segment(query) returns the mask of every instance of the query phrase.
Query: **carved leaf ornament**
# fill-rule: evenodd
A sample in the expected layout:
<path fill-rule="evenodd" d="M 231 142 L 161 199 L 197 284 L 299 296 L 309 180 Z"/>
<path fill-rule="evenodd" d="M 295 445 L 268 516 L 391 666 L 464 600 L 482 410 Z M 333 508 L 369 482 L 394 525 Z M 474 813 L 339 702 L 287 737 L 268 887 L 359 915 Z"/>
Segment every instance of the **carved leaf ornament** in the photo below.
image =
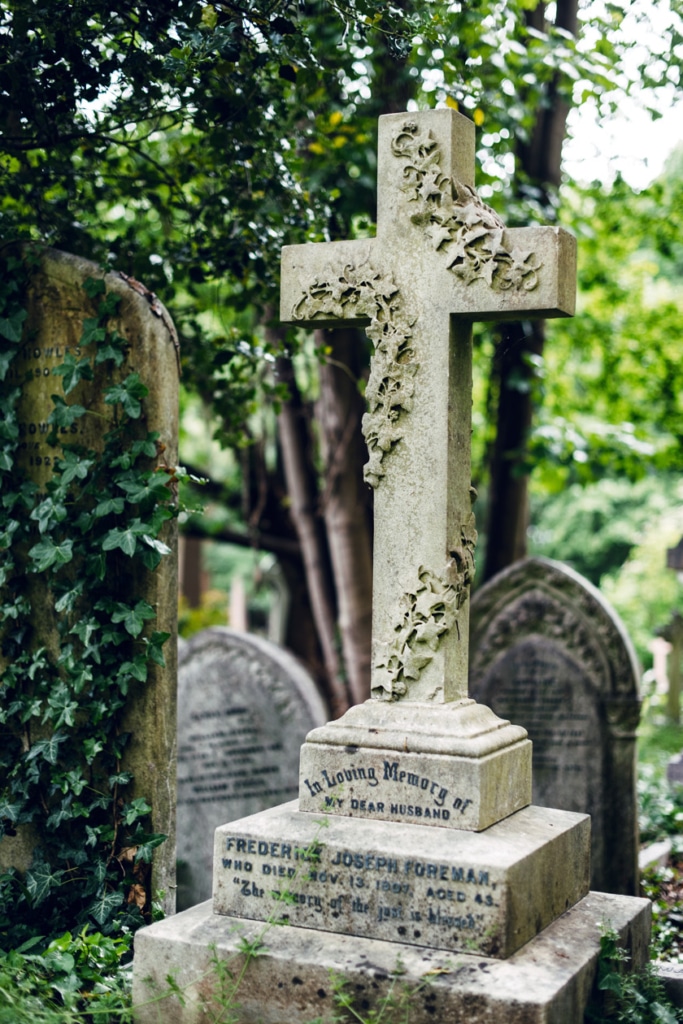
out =
<path fill-rule="evenodd" d="M 376 346 L 366 391 L 367 410 L 361 425 L 370 458 L 364 469 L 365 481 L 375 488 L 384 474 L 383 457 L 402 439 L 401 416 L 411 410 L 415 375 L 419 366 L 410 342 L 413 323 L 403 310 L 401 296 L 391 274 L 383 275 L 367 261 L 360 264 L 348 263 L 339 271 L 331 266 L 302 289 L 303 294 L 292 310 L 292 320 L 370 319 L 366 332 Z M 481 200 L 475 190 L 441 173 L 441 150 L 430 129 L 422 132 L 414 122 L 406 121 L 392 141 L 392 154 L 405 162 L 402 188 L 417 205 L 410 219 L 421 227 L 435 249 L 445 254 L 448 268 L 468 285 L 481 278 L 495 291 L 535 289 L 541 264 L 534 252 L 507 248 L 503 243 L 505 225 L 496 213 Z"/>
<path fill-rule="evenodd" d="M 403 311 L 400 293 L 391 275 L 383 275 L 366 262 L 361 265 L 346 264 L 341 271 L 329 268 L 309 284 L 293 310 L 293 319 L 371 319 L 366 331 L 374 345 L 374 354 L 365 394 L 367 409 L 362 421 L 362 429 L 370 458 L 364 469 L 364 479 L 375 488 L 385 472 L 382 462 L 384 456 L 404 435 L 399 423 L 402 412 L 411 410 L 415 374 L 419 365 L 414 359 L 414 351 L 410 343 L 412 322 Z"/>
<path fill-rule="evenodd" d="M 375 652 L 372 691 L 373 698 L 389 701 L 397 699 L 406 693 L 410 682 L 419 678 L 422 670 L 433 658 L 442 636 L 457 624 L 457 613 L 467 598 L 475 570 L 474 553 L 477 536 L 473 514 L 462 528 L 460 545 L 451 554 L 451 558 L 443 572 L 438 575 L 421 565 L 418 571 L 418 582 L 414 589 L 401 597 L 395 618 L 394 635 L 390 641 L 378 644 Z"/>
<path fill-rule="evenodd" d="M 430 130 L 420 130 L 415 122 L 407 121 L 392 141 L 392 153 L 405 162 L 402 188 L 416 205 L 411 221 L 421 226 L 435 249 L 446 255 L 448 268 L 467 284 L 482 279 L 495 291 L 519 290 L 530 291 L 538 285 L 538 272 L 542 266 L 534 252 L 518 249 L 507 249 L 503 243 L 505 224 L 492 209 L 483 202 L 474 189 L 443 174 L 440 167 L 442 152 Z"/>

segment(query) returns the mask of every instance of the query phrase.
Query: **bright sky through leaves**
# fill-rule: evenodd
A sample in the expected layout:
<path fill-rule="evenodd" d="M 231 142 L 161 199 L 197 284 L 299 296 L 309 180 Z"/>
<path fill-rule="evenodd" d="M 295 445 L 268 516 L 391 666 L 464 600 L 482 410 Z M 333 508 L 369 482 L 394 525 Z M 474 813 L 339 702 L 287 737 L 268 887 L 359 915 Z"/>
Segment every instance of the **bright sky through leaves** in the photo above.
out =
<path fill-rule="evenodd" d="M 593 101 L 577 105 L 570 113 L 568 123 L 570 137 L 563 150 L 565 172 L 573 179 L 586 183 L 596 180 L 610 183 L 619 172 L 633 188 L 642 189 L 661 173 L 667 157 L 679 145 L 683 144 L 683 102 L 680 98 L 680 84 L 672 79 L 658 88 L 636 93 L 622 101 L 619 112 L 611 118 L 601 117 Z M 638 64 L 647 63 L 650 74 L 656 79 L 658 56 L 665 53 L 669 43 L 668 31 L 675 17 L 667 0 L 637 0 L 622 26 L 623 35 L 631 44 L 622 71 L 623 79 L 638 79 Z M 647 107 L 655 108 L 662 116 L 653 121 Z"/>

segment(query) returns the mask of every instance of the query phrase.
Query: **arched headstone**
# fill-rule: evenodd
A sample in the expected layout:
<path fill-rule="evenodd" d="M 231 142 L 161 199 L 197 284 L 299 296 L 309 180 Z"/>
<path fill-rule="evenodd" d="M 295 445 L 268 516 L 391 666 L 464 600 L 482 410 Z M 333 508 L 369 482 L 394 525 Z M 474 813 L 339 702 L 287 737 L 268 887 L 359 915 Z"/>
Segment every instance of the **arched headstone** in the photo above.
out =
<path fill-rule="evenodd" d="M 298 793 L 299 749 L 308 731 L 328 720 L 327 711 L 311 677 L 291 654 L 261 637 L 214 626 L 191 637 L 179 650 L 178 711 L 178 792 L 177 811 L 178 905 L 181 910 L 211 897 L 213 863 L 213 832 L 218 826 L 294 798 Z"/>
<path fill-rule="evenodd" d="M 491 707 L 495 713 L 525 727 L 533 743 L 533 803 L 592 814 L 592 889 L 629 895 L 637 892 L 637 807 L 635 785 L 635 734 L 640 715 L 639 672 L 632 645 L 619 618 L 596 588 L 573 570 L 541 557 L 520 561 L 498 575 L 476 593 L 472 601 L 470 643 L 470 694 L 478 701 Z"/>

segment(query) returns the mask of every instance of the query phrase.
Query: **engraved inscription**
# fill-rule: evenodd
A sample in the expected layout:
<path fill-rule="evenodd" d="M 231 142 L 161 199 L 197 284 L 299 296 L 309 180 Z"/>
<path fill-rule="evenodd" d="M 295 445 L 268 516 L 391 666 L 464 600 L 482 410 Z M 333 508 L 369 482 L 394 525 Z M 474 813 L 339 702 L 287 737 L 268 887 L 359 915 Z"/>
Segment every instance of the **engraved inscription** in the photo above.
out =
<path fill-rule="evenodd" d="M 318 774 L 302 777 L 302 783 L 310 797 L 320 797 L 319 809 L 323 812 L 333 812 L 363 817 L 404 818 L 428 823 L 450 821 L 453 816 L 466 815 L 473 804 L 473 799 L 461 793 L 455 793 L 440 781 L 403 767 L 398 760 L 382 759 L 380 766 L 350 764 L 339 770 L 329 767 L 321 768 Z M 380 792 L 373 792 L 378 787 Z"/>
<path fill-rule="evenodd" d="M 179 749 L 178 766 L 178 805 L 207 805 L 237 799 L 261 798 L 272 804 L 278 798 L 288 798 L 291 794 L 291 784 L 284 785 L 281 776 L 282 742 L 269 743 L 260 735 L 258 727 L 249 708 L 240 706 L 192 713 L 188 716 L 192 727 L 185 732 Z"/>
<path fill-rule="evenodd" d="M 223 842 L 220 912 L 224 912 L 226 899 L 232 913 L 264 919 L 271 916 L 280 922 L 354 934 L 373 934 L 417 945 L 456 949 L 471 948 L 495 953 L 499 942 L 499 881 L 492 870 L 475 863 L 446 863 L 426 857 L 391 855 L 383 852 L 316 845 L 315 851 L 282 841 L 269 841 L 229 834 Z"/>
<path fill-rule="evenodd" d="M 52 434 L 59 440 L 75 442 L 84 429 L 82 418 L 67 427 L 53 428 L 47 421 L 54 408 L 51 395 L 63 393 L 61 378 L 54 375 L 54 370 L 69 354 L 78 359 L 82 354 L 82 347 L 59 344 L 45 344 L 33 341 L 23 344 L 9 368 L 6 380 L 22 387 L 22 393 L 18 407 L 18 419 L 19 441 L 16 461 L 23 471 L 41 487 L 51 478 L 56 459 L 63 455 L 59 444 L 47 444 L 47 438 Z"/>
<path fill-rule="evenodd" d="M 489 703 L 496 713 L 525 725 L 533 742 L 533 766 L 534 800 L 547 806 L 559 800 L 577 810 L 595 806 L 600 803 L 601 769 L 595 764 L 602 748 L 593 694 L 580 667 L 549 642 L 537 638 L 525 641 L 508 651 L 490 670 L 478 696 Z"/>

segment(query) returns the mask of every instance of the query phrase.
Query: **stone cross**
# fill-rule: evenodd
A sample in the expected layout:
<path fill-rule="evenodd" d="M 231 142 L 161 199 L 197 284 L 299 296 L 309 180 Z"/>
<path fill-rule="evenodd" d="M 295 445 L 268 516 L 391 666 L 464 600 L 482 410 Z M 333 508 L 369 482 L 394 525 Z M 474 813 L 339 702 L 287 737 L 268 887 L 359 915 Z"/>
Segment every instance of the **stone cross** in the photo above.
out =
<path fill-rule="evenodd" d="M 575 241 L 565 230 L 549 227 L 509 229 L 474 191 L 474 124 L 451 109 L 382 116 L 379 121 L 377 238 L 284 247 L 282 258 L 281 321 L 318 327 L 363 326 L 375 344 L 362 429 L 370 452 L 364 478 L 375 490 L 372 696 L 383 701 L 451 702 L 467 699 L 469 591 L 474 572 L 475 531 L 470 470 L 472 322 L 572 316 L 575 290 Z"/>

